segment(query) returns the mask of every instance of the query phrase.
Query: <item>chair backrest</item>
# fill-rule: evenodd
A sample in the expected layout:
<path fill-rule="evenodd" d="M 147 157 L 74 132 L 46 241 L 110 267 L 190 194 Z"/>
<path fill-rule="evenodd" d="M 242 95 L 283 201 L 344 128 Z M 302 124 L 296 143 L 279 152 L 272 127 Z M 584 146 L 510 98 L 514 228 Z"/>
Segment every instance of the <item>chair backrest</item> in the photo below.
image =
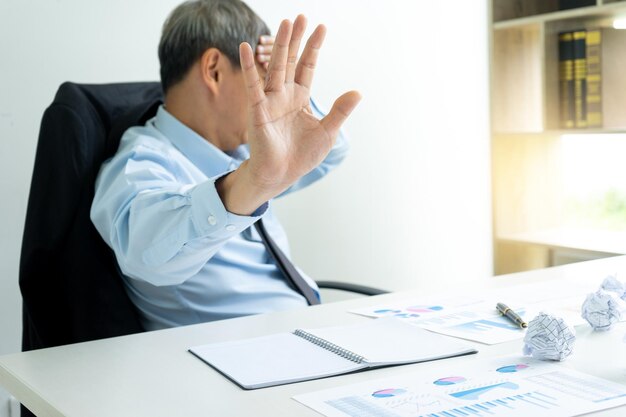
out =
<path fill-rule="evenodd" d="M 90 220 L 89 213 L 94 194 L 94 183 L 102 163 L 116 152 L 122 132 L 130 126 L 141 124 L 154 115 L 162 97 L 160 84 L 155 82 L 117 84 L 85 85 L 66 83 L 60 86 L 53 102 L 44 113 L 41 125 L 26 217 L 20 264 L 20 287 L 23 299 L 23 350 L 28 350 L 127 334 L 143 331 L 135 309 L 125 292 L 113 253 L 100 237 Z"/>

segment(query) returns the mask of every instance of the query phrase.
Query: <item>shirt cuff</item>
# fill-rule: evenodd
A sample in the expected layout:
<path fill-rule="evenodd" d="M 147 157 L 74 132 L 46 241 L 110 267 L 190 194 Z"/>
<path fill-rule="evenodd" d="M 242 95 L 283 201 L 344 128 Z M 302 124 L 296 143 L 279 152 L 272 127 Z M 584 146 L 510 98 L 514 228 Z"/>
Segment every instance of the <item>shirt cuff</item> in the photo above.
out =
<path fill-rule="evenodd" d="M 221 175 L 196 186 L 190 193 L 193 222 L 199 236 L 208 236 L 214 238 L 227 238 L 240 233 L 249 227 L 265 214 L 269 207 L 269 202 L 265 203 L 249 216 L 238 215 L 227 211 L 215 187 L 215 181 L 224 175 Z"/>

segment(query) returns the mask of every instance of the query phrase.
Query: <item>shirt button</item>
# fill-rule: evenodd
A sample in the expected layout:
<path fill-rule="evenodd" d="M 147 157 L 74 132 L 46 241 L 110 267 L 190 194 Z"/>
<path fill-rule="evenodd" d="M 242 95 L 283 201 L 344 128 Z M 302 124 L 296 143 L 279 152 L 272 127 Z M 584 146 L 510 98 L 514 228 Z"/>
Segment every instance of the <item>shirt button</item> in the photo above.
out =
<path fill-rule="evenodd" d="M 207 219 L 207 220 L 210 225 L 215 225 L 217 222 L 217 220 L 215 216 L 213 215 L 209 215 Z"/>
<path fill-rule="evenodd" d="M 237 227 L 231 224 L 225 227 L 227 231 L 234 231 L 236 228 Z"/>

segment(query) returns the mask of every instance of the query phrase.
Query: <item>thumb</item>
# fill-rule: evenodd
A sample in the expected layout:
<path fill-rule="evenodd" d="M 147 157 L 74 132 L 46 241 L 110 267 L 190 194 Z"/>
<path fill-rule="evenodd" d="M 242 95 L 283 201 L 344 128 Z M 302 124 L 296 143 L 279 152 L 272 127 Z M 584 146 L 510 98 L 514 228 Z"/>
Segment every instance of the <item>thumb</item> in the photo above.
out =
<path fill-rule="evenodd" d="M 330 111 L 320 122 L 323 127 L 329 135 L 330 137 L 335 138 L 337 135 L 340 128 L 360 101 L 362 96 L 356 91 L 350 91 L 339 97 L 334 103 Z"/>

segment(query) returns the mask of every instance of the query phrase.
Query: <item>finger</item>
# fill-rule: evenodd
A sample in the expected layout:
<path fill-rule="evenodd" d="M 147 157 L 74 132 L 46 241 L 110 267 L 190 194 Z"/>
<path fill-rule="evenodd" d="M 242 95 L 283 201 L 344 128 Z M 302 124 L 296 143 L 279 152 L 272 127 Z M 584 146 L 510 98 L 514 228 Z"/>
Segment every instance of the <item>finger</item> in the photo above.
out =
<path fill-rule="evenodd" d="M 263 45 L 267 45 L 271 47 L 274 43 L 275 42 L 275 38 L 273 36 L 269 35 L 261 35 L 259 39 L 259 44 Z"/>
<path fill-rule="evenodd" d="M 268 79 L 266 85 L 266 91 L 276 91 L 283 88 L 285 80 L 286 65 L 288 56 L 289 42 L 291 38 L 292 28 L 292 23 L 288 20 L 283 20 L 279 28 L 275 41 L 268 71 Z"/>
<path fill-rule="evenodd" d="M 246 86 L 248 100 L 251 106 L 254 106 L 261 102 L 265 99 L 265 95 L 261 81 L 255 64 L 254 57 L 251 46 L 248 43 L 244 42 L 240 44 L 239 52 L 242 70 Z"/>
<path fill-rule="evenodd" d="M 258 44 L 256 48 L 256 51 L 255 51 L 257 55 L 271 56 L 271 55 L 273 48 L 273 44 L 271 45 L 262 45 Z"/>
<path fill-rule="evenodd" d="M 326 30 L 325 26 L 319 25 L 309 38 L 298 63 L 296 69 L 295 78 L 295 82 L 310 89 L 312 82 L 315 69 L 319 52 L 325 38 Z"/>
<path fill-rule="evenodd" d="M 355 91 L 351 91 L 344 94 L 337 99 L 333 105 L 330 111 L 320 122 L 330 137 L 335 138 L 338 134 L 340 128 L 351 113 L 361 100 L 361 95 Z"/>
<path fill-rule="evenodd" d="M 263 54 L 257 54 L 256 57 L 256 61 L 260 64 L 268 64 L 271 58 L 271 57 L 268 53 L 267 55 Z"/>
<path fill-rule="evenodd" d="M 306 29 L 307 22 L 304 15 L 298 15 L 294 22 L 288 53 L 287 66 L 285 79 L 288 84 L 294 81 L 295 71 L 297 61 L 297 57 L 300 46 L 300 43 Z"/>

